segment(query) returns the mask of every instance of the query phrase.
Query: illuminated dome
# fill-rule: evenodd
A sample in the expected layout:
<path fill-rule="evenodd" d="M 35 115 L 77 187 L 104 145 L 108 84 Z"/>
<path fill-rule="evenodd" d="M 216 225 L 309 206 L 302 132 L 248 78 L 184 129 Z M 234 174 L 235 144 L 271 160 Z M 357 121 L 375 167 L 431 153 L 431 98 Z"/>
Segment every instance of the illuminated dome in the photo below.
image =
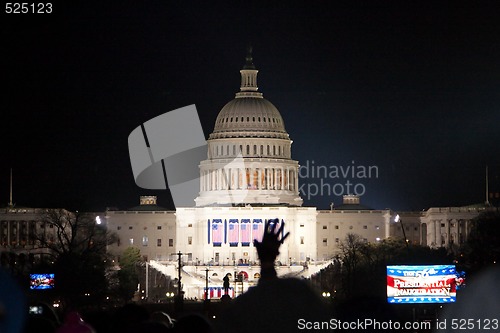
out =
<path fill-rule="evenodd" d="M 232 137 L 241 135 L 241 132 L 253 132 L 252 136 L 278 137 L 287 138 L 288 136 L 284 126 L 283 120 L 279 112 L 273 104 L 264 98 L 247 97 L 243 98 L 236 98 L 225 105 L 222 109 L 217 118 L 214 130 L 211 138 Z"/>
<path fill-rule="evenodd" d="M 207 141 L 208 146 L 207 159 L 200 162 L 200 190 L 199 195 L 195 200 L 197 207 L 210 206 L 244 206 L 248 205 L 269 206 L 301 206 L 303 201 L 299 192 L 298 175 L 299 163 L 291 158 L 291 141 L 285 129 L 284 122 L 277 108 L 263 97 L 257 86 L 257 70 L 253 64 L 250 48 L 244 66 L 241 72 L 241 87 L 235 98 L 224 106 L 217 117 L 213 132 Z"/>
<path fill-rule="evenodd" d="M 214 139 L 234 137 L 258 137 L 288 139 L 289 137 L 285 129 L 283 120 L 277 108 L 270 102 L 263 97 L 261 92 L 258 92 L 257 81 L 257 75 L 258 71 L 253 64 L 252 57 L 250 53 L 246 58 L 246 63 L 241 72 L 241 83 L 240 92 L 236 93 L 235 98 L 224 106 L 217 117 L 214 130 L 209 139 Z"/>

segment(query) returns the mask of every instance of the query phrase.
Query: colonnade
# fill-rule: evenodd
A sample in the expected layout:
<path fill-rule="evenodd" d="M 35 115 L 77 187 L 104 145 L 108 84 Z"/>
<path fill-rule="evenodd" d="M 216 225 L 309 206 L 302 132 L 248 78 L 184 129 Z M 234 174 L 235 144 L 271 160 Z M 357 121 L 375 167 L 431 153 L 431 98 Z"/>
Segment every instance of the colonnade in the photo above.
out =
<path fill-rule="evenodd" d="M 226 168 L 210 170 L 201 170 L 200 187 L 201 191 L 232 190 L 280 190 L 295 191 L 298 187 L 297 167 L 293 166 L 285 166 L 281 167 L 249 168 Z"/>

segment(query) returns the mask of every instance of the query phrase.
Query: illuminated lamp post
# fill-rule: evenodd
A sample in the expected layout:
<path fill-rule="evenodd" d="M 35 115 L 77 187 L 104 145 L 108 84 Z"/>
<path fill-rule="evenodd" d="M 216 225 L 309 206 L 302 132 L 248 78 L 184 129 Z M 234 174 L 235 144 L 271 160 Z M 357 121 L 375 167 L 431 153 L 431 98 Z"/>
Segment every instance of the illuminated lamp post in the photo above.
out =
<path fill-rule="evenodd" d="M 395 218 L 395 222 L 397 223 L 400 222 L 401 227 L 404 239 L 408 253 L 409 253 L 409 248 L 408 239 L 407 239 L 403 223 L 403 221 L 400 217 L 398 213 Z"/>

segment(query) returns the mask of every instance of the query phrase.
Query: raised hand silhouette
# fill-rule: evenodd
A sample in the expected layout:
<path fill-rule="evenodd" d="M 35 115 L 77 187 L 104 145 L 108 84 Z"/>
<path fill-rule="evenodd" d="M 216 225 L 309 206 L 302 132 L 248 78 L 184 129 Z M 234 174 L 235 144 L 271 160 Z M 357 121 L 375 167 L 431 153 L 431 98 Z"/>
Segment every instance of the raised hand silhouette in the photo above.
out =
<path fill-rule="evenodd" d="M 277 231 L 276 228 L 279 223 L 279 219 L 271 219 L 265 222 L 264 233 L 261 241 L 254 240 L 254 246 L 256 247 L 257 251 L 261 264 L 268 263 L 273 263 L 279 254 L 279 248 L 283 243 L 290 233 L 288 232 L 283 236 L 285 223 L 283 222 Z"/>

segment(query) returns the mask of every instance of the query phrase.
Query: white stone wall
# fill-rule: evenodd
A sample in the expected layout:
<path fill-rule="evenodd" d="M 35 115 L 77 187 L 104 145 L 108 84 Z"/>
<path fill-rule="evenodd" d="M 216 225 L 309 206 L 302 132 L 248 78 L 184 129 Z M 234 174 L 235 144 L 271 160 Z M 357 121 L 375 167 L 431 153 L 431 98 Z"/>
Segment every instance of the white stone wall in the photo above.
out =
<path fill-rule="evenodd" d="M 390 221 L 394 214 L 391 210 L 363 210 L 359 211 L 351 210 L 320 210 L 317 216 L 317 238 L 318 260 L 327 260 L 332 258 L 340 252 L 339 246 L 340 242 L 344 241 L 347 234 L 352 233 L 358 235 L 367 242 L 377 242 L 390 236 Z"/>
<path fill-rule="evenodd" d="M 467 238 L 470 231 L 470 221 L 476 217 L 486 209 L 483 207 L 479 208 L 461 207 L 447 207 L 445 208 L 431 208 L 424 213 L 421 220 L 422 226 L 425 231 L 425 237 L 422 241 L 423 244 L 434 248 L 441 247 L 448 247 L 451 245 L 461 245 Z"/>
<path fill-rule="evenodd" d="M 176 236 L 176 217 L 174 211 L 109 211 L 104 214 L 105 222 L 109 230 L 116 233 L 120 240 L 117 244 L 111 245 L 107 250 L 114 255 L 119 256 L 127 247 L 132 246 L 139 248 L 143 257 L 149 260 L 169 260 L 174 257 Z"/>

